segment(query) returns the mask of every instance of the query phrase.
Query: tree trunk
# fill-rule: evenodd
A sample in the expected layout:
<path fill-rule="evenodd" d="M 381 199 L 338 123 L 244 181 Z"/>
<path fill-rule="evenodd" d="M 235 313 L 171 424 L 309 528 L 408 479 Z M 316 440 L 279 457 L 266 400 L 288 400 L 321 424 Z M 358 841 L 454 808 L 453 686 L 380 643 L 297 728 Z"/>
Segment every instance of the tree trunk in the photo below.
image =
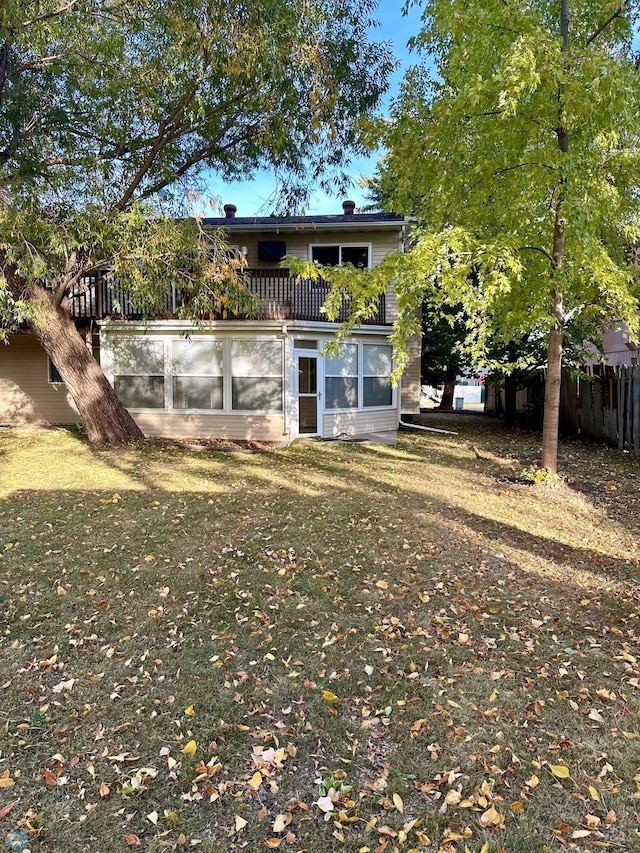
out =
<path fill-rule="evenodd" d="M 439 408 L 453 408 L 456 383 L 458 364 L 457 362 L 453 365 L 447 367 L 445 376 L 443 393 Z"/>
<path fill-rule="evenodd" d="M 549 331 L 547 358 L 547 371 L 545 393 L 542 445 L 542 467 L 553 473 L 557 473 L 557 464 L 561 379 L 563 343 L 563 326 L 559 324 Z M 554 292 L 554 316 L 562 316 L 562 298 L 560 294 Z"/>
<path fill-rule="evenodd" d="M 517 414 L 517 391 L 518 387 L 517 376 L 513 373 L 505 375 L 504 384 L 505 399 L 504 420 L 505 426 L 510 428 L 516 426 Z"/>
<path fill-rule="evenodd" d="M 29 288 L 30 301 L 38 303 L 37 322 L 31 323 L 31 329 L 62 377 L 86 427 L 89 441 L 93 444 L 124 445 L 130 441 L 143 439 L 144 435 L 115 393 L 98 364 L 84 342 L 64 304 L 59 307 L 55 306 L 51 294 L 36 284 Z"/>

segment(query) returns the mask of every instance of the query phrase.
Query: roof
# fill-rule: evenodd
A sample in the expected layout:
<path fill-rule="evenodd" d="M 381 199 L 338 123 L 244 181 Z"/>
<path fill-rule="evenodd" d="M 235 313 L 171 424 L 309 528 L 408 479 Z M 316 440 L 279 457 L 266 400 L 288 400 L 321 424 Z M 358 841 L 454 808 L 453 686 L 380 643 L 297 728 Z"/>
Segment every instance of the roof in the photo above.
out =
<path fill-rule="evenodd" d="M 281 231 L 307 230 L 360 229 L 376 230 L 392 226 L 401 226 L 409 222 L 408 218 L 402 215 L 391 213 L 361 213 L 363 214 L 339 215 L 293 216 L 235 217 L 206 218 L 202 221 L 204 226 L 213 227 L 222 227 L 236 231 L 251 231 L 256 230 L 276 232 Z"/>

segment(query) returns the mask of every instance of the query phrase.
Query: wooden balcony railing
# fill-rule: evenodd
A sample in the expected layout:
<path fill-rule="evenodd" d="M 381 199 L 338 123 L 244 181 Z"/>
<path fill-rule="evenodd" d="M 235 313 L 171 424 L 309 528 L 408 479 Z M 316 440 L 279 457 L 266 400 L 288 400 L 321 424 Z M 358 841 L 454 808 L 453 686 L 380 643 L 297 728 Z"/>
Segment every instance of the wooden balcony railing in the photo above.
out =
<path fill-rule="evenodd" d="M 324 321 L 328 320 L 322 309 L 330 289 L 326 283 L 292 277 L 287 269 L 254 269 L 248 271 L 248 289 L 256 298 L 256 311 L 251 314 L 250 319 Z M 151 316 L 136 306 L 118 281 L 109 278 L 100 271 L 83 278 L 70 296 L 72 318 L 79 323 L 97 319 L 118 318 L 130 320 L 167 318 L 175 317 L 183 302 L 183 297 L 175 291 L 167 293 L 166 298 L 158 310 Z M 368 325 L 386 325 L 385 300 L 382 296 L 375 315 L 364 322 Z M 342 322 L 347 319 L 349 311 L 349 298 L 345 297 L 337 322 Z M 245 319 L 250 315 L 236 315 L 228 319 Z"/>

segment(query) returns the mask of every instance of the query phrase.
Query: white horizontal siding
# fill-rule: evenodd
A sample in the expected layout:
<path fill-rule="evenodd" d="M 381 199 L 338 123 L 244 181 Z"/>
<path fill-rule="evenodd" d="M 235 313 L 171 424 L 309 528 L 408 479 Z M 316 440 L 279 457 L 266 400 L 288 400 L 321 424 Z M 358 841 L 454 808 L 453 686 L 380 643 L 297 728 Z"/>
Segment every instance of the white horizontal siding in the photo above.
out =
<path fill-rule="evenodd" d="M 10 336 L 9 346 L 0 344 L 0 424 L 74 424 L 78 422 L 79 416 L 67 388 L 61 384 L 52 384 L 48 382 L 48 363 L 46 354 L 32 334 Z"/>
<path fill-rule="evenodd" d="M 323 418 L 323 429 L 322 436 L 327 437 L 334 436 L 344 433 L 348 435 L 359 435 L 374 432 L 393 430 L 397 429 L 398 423 L 397 410 L 393 409 L 373 409 L 369 411 L 337 412 L 325 412 Z"/>

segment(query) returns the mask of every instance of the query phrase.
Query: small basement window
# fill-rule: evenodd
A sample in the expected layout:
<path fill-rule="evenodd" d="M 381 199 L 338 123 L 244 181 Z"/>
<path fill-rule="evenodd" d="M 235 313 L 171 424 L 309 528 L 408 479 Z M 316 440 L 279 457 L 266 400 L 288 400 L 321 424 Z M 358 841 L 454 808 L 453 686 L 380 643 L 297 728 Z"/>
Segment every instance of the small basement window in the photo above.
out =
<path fill-rule="evenodd" d="M 49 357 L 47 357 L 48 365 L 48 380 L 50 384 L 65 384 L 59 372 Z"/>

